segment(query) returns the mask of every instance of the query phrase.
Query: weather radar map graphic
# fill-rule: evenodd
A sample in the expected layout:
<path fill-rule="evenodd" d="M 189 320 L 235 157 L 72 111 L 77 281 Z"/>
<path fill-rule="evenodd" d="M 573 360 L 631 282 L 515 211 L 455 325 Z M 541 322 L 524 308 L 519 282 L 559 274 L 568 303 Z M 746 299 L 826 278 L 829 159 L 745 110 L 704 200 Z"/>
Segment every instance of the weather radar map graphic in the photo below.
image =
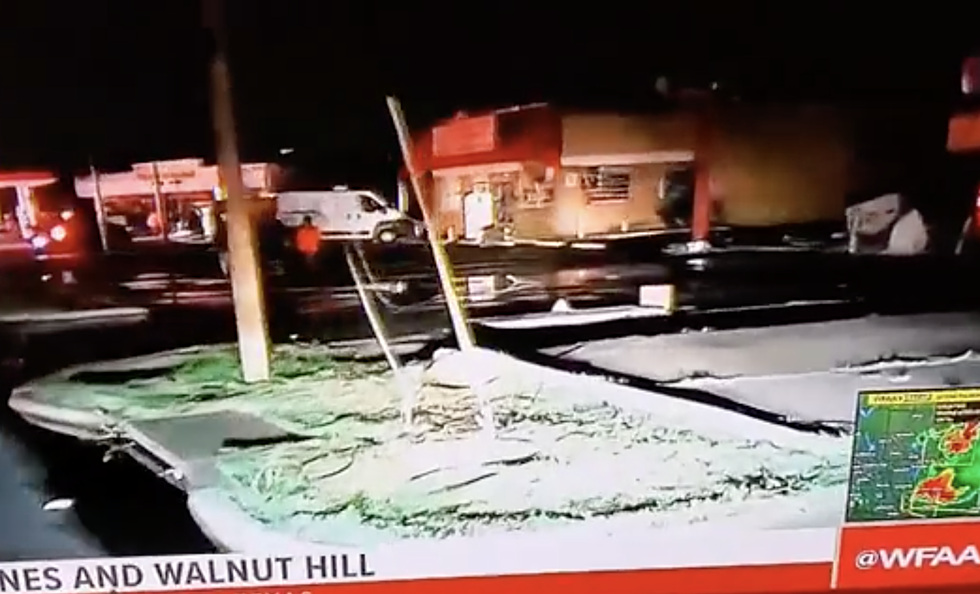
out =
<path fill-rule="evenodd" d="M 946 389 L 902 391 L 870 391 L 860 393 L 855 428 L 846 521 L 851 522 L 918 520 L 937 518 L 980 517 L 980 388 Z"/>

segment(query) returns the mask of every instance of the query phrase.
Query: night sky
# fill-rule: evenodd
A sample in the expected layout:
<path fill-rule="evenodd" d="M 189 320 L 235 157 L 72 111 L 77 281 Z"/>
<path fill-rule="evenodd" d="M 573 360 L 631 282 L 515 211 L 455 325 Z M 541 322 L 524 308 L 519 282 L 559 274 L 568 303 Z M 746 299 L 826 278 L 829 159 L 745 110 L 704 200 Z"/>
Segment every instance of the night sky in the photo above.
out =
<path fill-rule="evenodd" d="M 959 56 L 970 46 L 967 15 L 878 12 L 869 7 L 808 12 L 795 2 L 778 11 L 718 10 L 729 3 L 682 3 L 683 9 L 664 2 L 554 3 L 561 11 L 531 4 L 433 3 L 421 11 L 411 3 L 229 0 L 230 57 L 243 160 L 277 160 L 279 148 L 292 147 L 296 163 L 355 183 L 397 162 L 397 148 L 385 108 L 384 93 L 398 93 L 413 126 L 426 125 L 457 110 L 546 100 L 570 104 L 642 106 L 656 103 L 655 82 L 658 76 L 696 84 L 718 80 L 738 94 L 775 100 L 796 97 L 866 101 L 884 98 L 936 108 L 955 93 Z M 10 2 L 5 2 L 0 25 L 0 168 L 85 168 L 91 158 L 104 171 L 127 166 L 134 161 L 195 156 L 213 159 L 207 79 L 210 36 L 201 26 L 200 3 L 189 0 L 144 1 L 116 0 Z"/>

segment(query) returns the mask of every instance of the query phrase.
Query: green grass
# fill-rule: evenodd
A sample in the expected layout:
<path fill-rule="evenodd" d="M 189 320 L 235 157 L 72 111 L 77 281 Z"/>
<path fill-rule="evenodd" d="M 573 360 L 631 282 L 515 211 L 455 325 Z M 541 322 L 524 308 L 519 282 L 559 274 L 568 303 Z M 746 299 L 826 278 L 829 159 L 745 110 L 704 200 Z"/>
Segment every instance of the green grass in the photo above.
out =
<path fill-rule="evenodd" d="M 497 440 L 487 440 L 478 433 L 475 398 L 468 389 L 423 385 L 410 432 L 399 416 L 401 394 L 384 364 L 339 360 L 323 346 L 293 344 L 275 348 L 272 381 L 248 386 L 240 380 L 235 347 L 203 348 L 157 359 L 159 372 L 116 383 L 70 382 L 65 375 L 48 380 L 44 391 L 78 408 L 99 408 L 122 420 L 233 410 L 250 413 L 300 435 L 302 440 L 225 450 L 216 458 L 224 492 L 261 523 L 315 542 L 367 544 L 405 539 L 480 535 L 582 525 L 621 526 L 624 519 L 632 525 L 658 526 L 729 517 L 745 506 L 816 493 L 843 500 L 848 466 L 848 440 L 788 432 L 781 442 L 751 438 L 738 415 L 731 414 L 731 426 L 706 432 L 693 416 L 664 420 L 655 409 L 617 404 L 619 387 L 565 375 L 563 380 L 544 380 L 533 371 L 498 377 L 488 388 L 498 429 Z"/>
<path fill-rule="evenodd" d="M 72 381 L 72 374 L 61 374 L 39 383 L 49 400 L 60 405 L 81 409 L 99 409 L 122 419 L 142 419 L 168 415 L 211 411 L 226 405 L 235 407 L 248 406 L 250 400 L 260 404 L 278 395 L 286 405 L 292 393 L 307 393 L 315 385 L 325 382 L 346 382 L 386 374 L 385 364 L 338 360 L 325 348 L 318 345 L 290 344 L 276 346 L 273 351 L 271 381 L 249 385 L 242 381 L 237 350 L 234 346 L 212 347 L 193 349 L 173 354 L 162 353 L 156 372 L 134 371 L 131 379 L 127 379 L 126 361 L 116 364 L 108 371 L 84 371 L 85 381 Z M 99 382 L 100 373 L 104 373 L 107 381 Z"/>
<path fill-rule="evenodd" d="M 318 439 L 224 452 L 218 464 L 234 499 L 255 517 L 277 529 L 296 530 L 308 538 L 365 545 L 402 539 L 481 535 L 518 530 L 544 530 L 570 525 L 623 520 L 652 525 L 666 521 L 696 522 L 702 513 L 722 516 L 741 505 L 825 490 L 829 497 L 842 497 L 847 475 L 847 440 L 815 438 L 823 446 L 813 451 L 761 441 L 731 439 L 660 423 L 655 415 L 622 409 L 607 403 L 571 404 L 547 395 L 498 395 L 494 402 L 500 433 L 496 442 L 486 442 L 476 435 L 472 404 L 457 402 L 472 397 L 462 391 L 442 399 L 423 399 L 414 435 L 403 435 L 392 401 L 385 414 L 371 417 L 352 410 L 320 428 Z"/>

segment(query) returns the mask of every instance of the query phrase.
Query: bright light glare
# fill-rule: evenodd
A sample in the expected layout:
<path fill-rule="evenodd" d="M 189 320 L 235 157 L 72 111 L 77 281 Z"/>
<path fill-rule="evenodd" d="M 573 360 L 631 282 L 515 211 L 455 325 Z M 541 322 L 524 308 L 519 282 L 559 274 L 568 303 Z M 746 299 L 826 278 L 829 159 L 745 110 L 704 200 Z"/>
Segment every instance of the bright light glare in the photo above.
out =
<path fill-rule="evenodd" d="M 52 239 L 56 241 L 63 241 L 67 237 L 67 233 L 66 229 L 62 226 L 58 225 L 53 228 L 50 233 Z"/>
<path fill-rule="evenodd" d="M 45 247 L 49 242 L 48 238 L 42 235 L 36 235 L 31 238 L 31 243 L 33 247 L 37 249 L 41 249 Z"/>

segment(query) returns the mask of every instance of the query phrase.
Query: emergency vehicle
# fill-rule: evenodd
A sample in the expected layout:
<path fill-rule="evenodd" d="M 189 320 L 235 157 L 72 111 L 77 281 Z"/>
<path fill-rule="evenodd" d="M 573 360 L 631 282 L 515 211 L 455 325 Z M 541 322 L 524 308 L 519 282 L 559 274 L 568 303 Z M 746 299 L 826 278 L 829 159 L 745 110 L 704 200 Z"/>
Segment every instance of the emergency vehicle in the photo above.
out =
<path fill-rule="evenodd" d="M 50 172 L 0 172 L 0 251 L 6 254 L 18 253 L 27 254 L 40 261 L 76 261 L 85 253 L 88 235 L 85 217 L 77 210 L 72 191 L 62 188 L 56 175 Z"/>

